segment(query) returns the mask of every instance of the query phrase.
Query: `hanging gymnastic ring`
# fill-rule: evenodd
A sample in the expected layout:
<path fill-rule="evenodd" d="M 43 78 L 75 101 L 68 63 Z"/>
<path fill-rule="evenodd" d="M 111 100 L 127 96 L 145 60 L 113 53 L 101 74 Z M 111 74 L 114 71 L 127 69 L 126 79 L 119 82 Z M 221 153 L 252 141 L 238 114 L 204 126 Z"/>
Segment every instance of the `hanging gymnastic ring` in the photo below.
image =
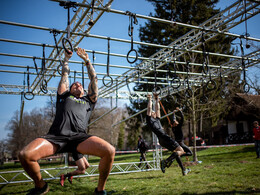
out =
<path fill-rule="evenodd" d="M 161 91 L 162 91 L 161 87 L 154 87 L 154 90 L 153 88 L 152 93 L 157 95 L 161 95 Z M 159 91 L 159 93 L 156 92 Z"/>
<path fill-rule="evenodd" d="M 133 90 L 134 88 L 134 91 L 143 91 L 143 87 L 139 84 L 135 86 L 134 86 Z"/>
<path fill-rule="evenodd" d="M 174 77 L 171 81 L 171 86 L 173 89 L 177 89 L 181 86 L 181 82 L 179 78 L 178 77 Z M 177 82 L 177 85 L 175 86 L 172 84 L 176 84 Z"/>
<path fill-rule="evenodd" d="M 248 83 L 244 83 L 243 85 L 243 89 L 245 93 L 248 93 L 250 89 L 250 85 Z"/>
<path fill-rule="evenodd" d="M 45 94 L 49 93 L 48 92 L 47 85 L 47 80 L 45 79 L 43 79 L 42 84 L 40 86 L 40 90 Z"/>
<path fill-rule="evenodd" d="M 31 100 L 34 99 L 34 95 L 35 96 L 33 92 L 27 91 L 29 92 L 25 92 L 24 94 L 24 98 L 27 100 Z M 29 95 L 33 96 L 30 98 L 27 96 Z"/>
<path fill-rule="evenodd" d="M 215 90 L 217 86 L 216 82 L 213 80 L 209 80 L 206 84 L 206 88 L 209 90 Z"/>
<path fill-rule="evenodd" d="M 185 90 L 185 95 L 187 98 L 191 98 L 192 96 L 192 95 L 193 92 L 191 88 L 187 88 L 186 92 Z"/>
<path fill-rule="evenodd" d="M 111 76 L 107 75 L 105 75 L 102 80 L 104 86 L 109 87 L 111 87 L 113 84 L 113 78 Z M 110 82 L 106 83 L 105 84 L 105 79 L 107 76 L 110 80 Z"/>
<path fill-rule="evenodd" d="M 68 38 L 63 38 L 62 41 L 63 48 L 66 52 L 67 54 L 71 54 L 71 53 L 73 50 L 72 44 Z M 69 45 L 69 49 L 66 48 L 66 43 L 67 41 Z"/>
<path fill-rule="evenodd" d="M 62 75 L 62 65 L 60 64 L 57 68 L 57 72 L 61 75 Z"/>
<path fill-rule="evenodd" d="M 135 49 L 131 49 L 127 54 L 127 59 L 128 63 L 132 64 L 136 62 L 138 58 L 138 54 L 136 50 Z M 130 61 L 129 56 L 132 51 L 135 52 L 135 59 L 132 61 Z"/>
<path fill-rule="evenodd" d="M 208 97 L 204 95 L 200 98 L 200 103 L 202 104 L 206 104 L 208 101 Z"/>
<path fill-rule="evenodd" d="M 209 70 L 208 64 L 205 62 L 203 62 L 203 64 L 202 69 L 205 74 L 207 74 Z"/>
<path fill-rule="evenodd" d="M 138 99 L 138 95 L 137 94 L 133 94 L 129 96 L 129 99 L 132 104 L 134 104 L 134 101 L 136 101 L 132 98 L 137 97 Z"/>
<path fill-rule="evenodd" d="M 226 96 L 225 92 L 221 89 L 220 88 L 219 95 L 223 100 L 224 98 L 225 100 Z"/>

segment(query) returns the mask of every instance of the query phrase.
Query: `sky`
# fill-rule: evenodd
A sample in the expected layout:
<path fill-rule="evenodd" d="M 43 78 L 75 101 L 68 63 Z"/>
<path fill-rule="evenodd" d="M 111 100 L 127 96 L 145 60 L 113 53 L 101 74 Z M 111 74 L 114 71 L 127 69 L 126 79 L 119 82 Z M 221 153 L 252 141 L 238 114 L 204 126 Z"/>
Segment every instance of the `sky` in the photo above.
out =
<path fill-rule="evenodd" d="M 46 0 L 1 0 L 0 13 L 0 20 L 20 23 L 62 30 L 66 29 L 67 21 L 67 12 L 64 8 L 60 7 L 58 3 Z M 92 34 L 130 40 L 128 33 L 128 28 L 129 20 L 128 16 L 111 13 L 104 13 L 97 23 L 93 27 L 90 32 Z M 53 35 L 46 31 L 2 24 L 0 24 L 0 38 L 54 45 Z M 12 95 L 0 94 L 0 140 L 6 139 L 9 132 L 6 130 L 6 126 L 13 116 L 15 112 L 20 110 L 21 103 L 21 99 L 20 95 Z M 114 0 L 110 8 L 123 11 L 130 11 L 139 14 L 148 16 L 150 12 L 153 12 L 154 8 L 151 3 L 144 0 Z M 4 53 L 42 57 L 42 47 L 32 46 L 28 45 L 4 42 L 0 41 L 0 53 Z M 83 39 L 79 46 L 86 49 L 107 52 L 107 41 L 89 37 Z M 24 79 L 24 74 L 8 73 L 0 72 L 0 84 L 23 85 Z M 50 97 L 35 96 L 33 100 L 25 100 L 24 112 L 30 112 L 32 109 L 47 106 L 47 102 L 50 101 Z M 28 66 L 34 66 L 32 59 L 19 58 L 0 55 L 0 64 L 6 64 Z M 248 21 L 248 31 L 252 37 L 260 38 L 260 29 L 259 25 L 260 16 L 258 15 Z M 126 55 L 130 48 L 130 44 L 126 43 L 111 41 L 111 53 L 117 53 Z M 125 58 L 114 57 L 110 56 L 110 64 L 116 65 L 131 66 Z M 134 25 L 134 40 L 139 42 L 138 32 L 139 26 L 144 24 L 147 20 L 143 19 L 138 19 L 138 25 Z M 236 0 L 220 0 L 216 7 L 222 10 Z M 231 33 L 241 34 L 245 33 L 245 27 L 243 23 L 230 30 Z M 107 57 L 104 55 L 96 55 L 96 62 L 106 64 Z M 0 70 L 11 70 L 23 72 L 27 69 L 5 67 L 0 66 Z M 58 87 L 59 77 L 51 80 L 48 86 L 53 87 Z M 81 70 L 81 65 L 72 64 L 70 70 Z M 96 66 L 96 72 L 106 72 L 106 68 Z M 119 74 L 125 72 L 127 69 L 114 70 L 111 68 L 111 72 L 115 71 Z M 75 53 L 71 60 L 81 61 Z M 46 58 L 52 50 L 51 48 L 46 48 Z M 37 60 L 38 68 L 42 63 Z M 31 75 L 31 82 L 35 79 Z M 91 53 L 89 58 L 93 59 Z M 137 49 L 136 44 L 134 49 Z M 101 80 L 99 84 L 101 87 Z"/>

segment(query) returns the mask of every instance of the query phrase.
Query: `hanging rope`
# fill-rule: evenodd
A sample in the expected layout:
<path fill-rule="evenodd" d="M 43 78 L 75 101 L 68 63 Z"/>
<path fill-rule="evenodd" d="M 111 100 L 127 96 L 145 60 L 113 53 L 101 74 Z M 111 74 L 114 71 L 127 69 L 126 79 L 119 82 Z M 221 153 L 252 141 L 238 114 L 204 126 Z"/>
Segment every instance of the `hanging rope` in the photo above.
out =
<path fill-rule="evenodd" d="M 244 54 L 244 50 L 242 40 L 240 37 L 240 45 L 242 58 L 242 62 L 243 78 L 242 84 L 243 86 L 243 91 L 246 93 L 248 93 L 250 89 L 250 87 L 246 80 L 246 73 Z"/>
<path fill-rule="evenodd" d="M 37 75 L 39 75 L 38 67 L 36 61 L 36 57 L 34 55 L 33 60 L 36 71 Z"/>
<path fill-rule="evenodd" d="M 73 8 L 73 11 L 76 12 L 77 8 L 75 2 L 67 1 L 69 2 L 60 2 L 59 5 L 63 7 L 68 10 L 67 19 L 67 38 L 64 38 L 62 39 L 62 43 L 63 47 L 66 52 L 66 53 L 70 54 L 73 50 L 72 43 L 70 41 L 70 8 Z M 67 44 L 69 47 L 68 49 L 66 46 Z"/>
<path fill-rule="evenodd" d="M 184 82 L 188 83 L 187 84 L 187 88 L 185 92 L 185 95 L 187 98 L 191 98 L 193 93 L 192 89 L 190 88 L 189 81 L 189 63 L 191 62 L 187 61 L 186 64 L 187 77 L 186 78 Z"/>
<path fill-rule="evenodd" d="M 32 100 L 34 97 L 34 93 L 30 91 L 30 77 L 29 66 L 27 66 L 27 87 L 28 91 L 24 93 L 24 98 L 28 100 Z"/>
<path fill-rule="evenodd" d="M 161 88 L 157 86 L 157 78 L 156 63 L 156 59 L 154 62 L 154 89 L 152 90 L 153 94 L 155 94 L 160 95 L 161 93 Z"/>
<path fill-rule="evenodd" d="M 208 68 L 209 78 L 208 82 L 206 84 L 206 88 L 209 90 L 214 90 L 218 87 L 217 86 L 216 82 L 212 79 L 211 75 L 210 68 Z"/>
<path fill-rule="evenodd" d="M 61 76 L 62 74 L 62 68 L 63 64 L 60 56 L 60 50 L 59 50 L 57 41 L 56 37 L 60 32 L 55 29 L 53 29 L 49 32 L 53 34 L 55 45 L 55 47 L 57 51 L 57 55 L 59 59 L 59 63 L 60 63 L 58 67 L 57 66 L 57 71 Z"/>
<path fill-rule="evenodd" d="M 91 18 L 89 22 L 88 23 L 89 26 L 93 26 L 94 24 L 93 18 L 94 12 L 94 8 L 95 0 L 92 0 L 91 5 Z"/>
<path fill-rule="evenodd" d="M 219 96 L 223 99 L 225 99 L 225 93 L 223 88 L 223 84 L 222 71 L 222 65 L 220 65 L 220 67 L 219 71 L 220 71 L 219 75 L 220 79 L 219 92 Z"/>
<path fill-rule="evenodd" d="M 202 47 L 203 54 L 203 58 L 202 69 L 205 74 L 209 73 L 208 72 L 208 68 L 207 55 L 205 45 L 205 39 L 204 34 L 205 34 L 203 30 L 201 37 Z"/>
<path fill-rule="evenodd" d="M 208 102 L 208 98 L 205 94 L 205 91 L 204 80 L 205 79 L 201 78 L 202 93 L 202 96 L 200 98 L 200 103 L 202 104 L 206 104 Z"/>
<path fill-rule="evenodd" d="M 45 71 L 46 70 L 45 63 L 45 46 L 47 45 L 43 44 L 42 47 L 43 45 L 43 52 L 42 59 L 43 57 L 42 62 L 42 72 L 41 70 L 42 74 L 42 81 L 40 86 L 40 90 L 45 94 L 49 93 L 48 92 L 47 85 L 47 81 L 44 77 Z"/>
<path fill-rule="evenodd" d="M 161 101 L 159 99 L 159 102 L 164 112 L 164 113 L 166 116 L 168 120 L 169 125 L 172 127 L 173 127 L 173 126 L 169 117 L 167 114 L 167 113 Z"/>
<path fill-rule="evenodd" d="M 177 89 L 181 86 L 181 82 L 179 77 L 177 75 L 176 64 L 176 60 L 174 57 L 173 66 L 174 71 L 173 76 L 171 82 L 171 86 L 173 89 Z M 170 70 L 169 73 L 171 73 Z"/>
<path fill-rule="evenodd" d="M 108 37 L 108 48 L 107 63 L 107 74 L 103 77 L 102 81 L 104 86 L 109 87 L 111 87 L 113 84 L 113 79 L 109 74 L 110 57 L 110 37 Z M 107 78 L 107 77 L 111 80 L 106 83 L 105 81 L 105 78 Z"/>
<path fill-rule="evenodd" d="M 246 8 L 247 4 L 246 6 L 246 0 L 243 0 L 245 13 L 245 26 L 246 34 L 245 32 L 246 43 L 246 47 L 247 49 L 251 47 L 250 46 L 248 43 L 248 39 L 246 38 L 250 36 L 250 34 L 248 33 L 247 20 L 247 6 Z"/>
<path fill-rule="evenodd" d="M 138 24 L 138 20 L 137 19 L 136 14 L 129 12 L 131 11 L 126 11 L 126 15 L 129 15 L 129 19 L 128 34 L 131 38 L 131 48 L 127 54 L 127 59 L 128 63 L 132 64 L 136 62 L 138 58 L 138 55 L 137 51 L 133 48 L 133 31 L 134 29 L 133 24 L 137 25 Z M 135 56 L 134 60 L 132 62 L 129 57 L 130 57 L 130 53 L 131 53 L 134 52 Z"/>
<path fill-rule="evenodd" d="M 94 68 L 95 59 L 96 59 L 95 55 L 95 51 L 93 49 L 92 54 L 92 63 L 93 61 L 92 65 Z"/>

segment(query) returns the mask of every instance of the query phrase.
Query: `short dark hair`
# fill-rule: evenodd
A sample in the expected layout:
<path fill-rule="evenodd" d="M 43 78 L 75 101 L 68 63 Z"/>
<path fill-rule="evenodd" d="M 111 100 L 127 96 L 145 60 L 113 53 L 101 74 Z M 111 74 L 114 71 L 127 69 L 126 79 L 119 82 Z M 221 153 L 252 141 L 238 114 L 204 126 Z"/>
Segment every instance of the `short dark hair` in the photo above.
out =
<path fill-rule="evenodd" d="M 82 85 L 80 82 L 76 81 L 74 82 L 70 85 L 69 91 L 71 91 L 72 86 L 77 83 L 80 83 Z"/>

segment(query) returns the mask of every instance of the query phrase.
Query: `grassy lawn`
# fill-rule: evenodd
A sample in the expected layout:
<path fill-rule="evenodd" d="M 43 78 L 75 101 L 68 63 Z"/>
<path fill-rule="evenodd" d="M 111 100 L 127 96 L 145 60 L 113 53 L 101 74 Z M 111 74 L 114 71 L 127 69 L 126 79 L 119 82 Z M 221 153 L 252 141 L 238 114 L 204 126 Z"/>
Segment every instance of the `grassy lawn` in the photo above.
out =
<path fill-rule="evenodd" d="M 154 171 L 115 175 L 110 175 L 106 187 L 108 194 L 121 195 L 134 195 L 139 194 L 148 195 L 146 194 L 158 195 L 163 194 L 168 195 L 181 194 L 185 195 L 198 194 L 214 194 L 218 195 L 223 194 L 260 194 L 260 159 L 255 159 L 256 156 L 254 146 L 239 146 L 235 147 L 226 147 L 206 149 L 198 152 L 198 159 L 203 162 L 197 165 L 189 162 L 183 157 L 183 163 L 193 171 L 188 176 L 182 176 L 181 169 L 174 163 L 164 174 L 160 171 Z M 84 178 L 75 178 L 72 185 L 67 181 L 65 182 L 65 186 L 61 187 L 58 180 L 53 180 L 49 181 L 50 192 L 47 194 L 92 194 L 97 184 L 98 177 L 86 177 Z M 12 184 L 0 186 L 0 194 L 25 194 L 29 189 L 33 187 L 33 183 L 25 183 L 21 184 Z M 130 154 L 126 155 L 120 155 L 116 156 L 115 162 L 129 162 L 138 161 L 140 155 L 136 154 Z M 96 163 L 97 159 L 90 159 L 90 163 Z M 149 154 L 148 160 L 152 158 L 152 154 Z M 169 153 L 165 152 L 164 157 L 168 156 Z"/>

